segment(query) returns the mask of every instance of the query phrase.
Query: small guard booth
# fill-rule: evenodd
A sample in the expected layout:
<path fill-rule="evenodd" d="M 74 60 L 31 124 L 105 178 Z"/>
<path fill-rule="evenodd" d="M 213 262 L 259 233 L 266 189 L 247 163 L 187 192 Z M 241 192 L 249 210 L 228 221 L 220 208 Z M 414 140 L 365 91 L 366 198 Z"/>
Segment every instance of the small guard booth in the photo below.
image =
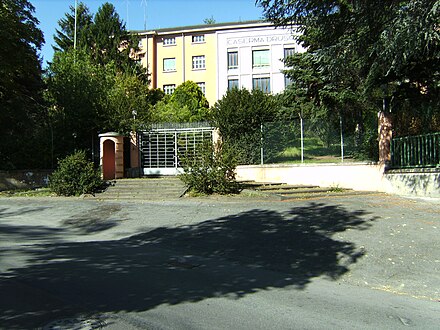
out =
<path fill-rule="evenodd" d="M 102 171 L 102 176 L 104 180 L 109 180 L 123 178 L 124 176 L 124 136 L 121 135 L 115 132 L 107 132 L 99 135 L 100 139 L 100 164 Z"/>

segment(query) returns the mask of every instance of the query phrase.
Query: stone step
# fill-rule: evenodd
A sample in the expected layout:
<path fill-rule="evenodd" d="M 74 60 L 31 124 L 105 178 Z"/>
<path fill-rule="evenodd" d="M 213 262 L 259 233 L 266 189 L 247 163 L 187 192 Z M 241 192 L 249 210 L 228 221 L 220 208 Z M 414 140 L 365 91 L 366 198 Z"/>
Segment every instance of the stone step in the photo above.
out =
<path fill-rule="evenodd" d="M 330 192 L 333 190 L 330 188 L 325 188 L 315 187 L 313 188 L 297 188 L 289 189 L 269 190 L 267 192 L 279 194 L 284 195 L 303 194 L 306 193 L 325 193 Z"/>
<path fill-rule="evenodd" d="M 355 193 L 350 189 L 337 189 L 330 187 L 321 187 L 314 185 L 298 185 L 280 184 L 252 182 L 244 182 L 245 190 L 249 191 L 253 191 L 261 196 L 277 200 L 282 200 L 302 198 L 313 197 L 318 197 L 327 196 L 332 194 L 337 195 L 345 195 Z"/>
<path fill-rule="evenodd" d="M 100 199 L 106 199 L 143 200 L 177 199 L 184 195 L 187 189 L 184 183 L 179 179 L 175 177 L 165 177 L 161 178 L 147 178 L 125 179 L 120 179 L 107 182 L 109 185 L 105 191 L 95 195 L 95 198 Z"/>
<path fill-rule="evenodd" d="M 319 187 L 320 186 L 312 185 L 295 185 L 282 184 L 278 185 L 265 185 L 258 187 L 254 188 L 257 190 L 264 191 L 275 191 L 292 190 L 311 189 L 318 189 Z"/>

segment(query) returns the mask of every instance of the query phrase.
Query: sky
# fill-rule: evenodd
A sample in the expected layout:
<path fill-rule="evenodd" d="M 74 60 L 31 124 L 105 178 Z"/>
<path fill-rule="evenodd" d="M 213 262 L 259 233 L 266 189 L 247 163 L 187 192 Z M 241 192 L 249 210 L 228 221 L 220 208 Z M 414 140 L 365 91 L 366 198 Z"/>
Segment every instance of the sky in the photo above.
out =
<path fill-rule="evenodd" d="M 106 0 L 81 0 L 90 10 L 91 13 L 95 14 L 99 7 L 106 2 L 112 3 L 115 7 L 117 12 L 126 25 L 127 30 L 144 30 L 202 24 L 204 19 L 212 17 L 217 23 L 242 21 L 260 19 L 262 16 L 262 9 L 255 6 L 255 0 Z M 39 27 L 43 31 L 45 39 L 45 43 L 41 50 L 40 54 L 43 59 L 43 66 L 45 67 L 47 61 L 51 61 L 53 54 L 52 45 L 54 44 L 53 37 L 58 26 L 58 20 L 64 17 L 67 12 L 70 12 L 69 6 L 74 6 L 76 0 L 30 0 L 30 2 L 35 8 L 34 16 L 40 21 Z"/>

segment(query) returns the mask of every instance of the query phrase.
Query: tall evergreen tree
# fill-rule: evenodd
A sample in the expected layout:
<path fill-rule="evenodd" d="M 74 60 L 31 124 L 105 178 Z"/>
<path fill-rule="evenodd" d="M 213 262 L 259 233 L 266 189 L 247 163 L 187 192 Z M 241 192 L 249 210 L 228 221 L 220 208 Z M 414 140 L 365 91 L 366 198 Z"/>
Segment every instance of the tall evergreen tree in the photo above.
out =
<path fill-rule="evenodd" d="M 37 53 L 44 41 L 43 34 L 37 26 L 39 21 L 33 16 L 34 8 L 27 0 L 3 0 L 0 4 L 0 39 L 2 43 L 0 50 L 0 168 L 24 167 L 29 165 L 28 160 L 32 160 L 31 152 L 37 148 L 31 147 L 31 140 L 35 135 L 37 128 L 42 122 L 41 92 L 42 94 L 41 63 Z"/>
<path fill-rule="evenodd" d="M 125 25 L 121 20 L 113 5 L 109 3 L 104 3 L 98 10 L 95 16 L 92 29 L 93 41 L 93 49 L 92 56 L 99 64 L 106 64 L 113 60 L 118 67 L 122 67 L 130 61 L 133 62 L 129 57 L 130 43 L 129 45 L 130 36 L 126 30 Z"/>
<path fill-rule="evenodd" d="M 56 33 L 54 36 L 55 46 L 53 46 L 55 51 L 66 51 L 74 47 L 75 19 L 75 7 L 70 5 L 70 13 L 66 13 L 64 17 L 58 20 L 59 29 L 56 29 Z M 76 30 L 77 48 L 91 48 L 91 28 L 93 21 L 93 17 L 90 13 L 88 7 L 84 3 L 80 2 L 77 7 L 77 25 Z"/>

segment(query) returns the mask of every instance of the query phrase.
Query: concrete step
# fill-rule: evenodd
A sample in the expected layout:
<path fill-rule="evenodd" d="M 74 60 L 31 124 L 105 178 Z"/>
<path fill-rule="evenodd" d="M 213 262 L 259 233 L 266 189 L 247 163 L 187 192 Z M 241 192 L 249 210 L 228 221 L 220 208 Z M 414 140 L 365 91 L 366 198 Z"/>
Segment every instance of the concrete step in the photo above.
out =
<path fill-rule="evenodd" d="M 147 178 L 125 179 L 119 179 L 107 182 L 109 185 L 105 191 L 95 195 L 96 199 L 110 200 L 112 199 L 135 200 L 154 200 L 177 199 L 184 195 L 187 189 L 184 183 L 179 179 L 175 177 L 163 177 L 161 178 Z"/>
<path fill-rule="evenodd" d="M 271 183 L 245 182 L 244 186 L 246 190 L 256 193 L 263 197 L 265 196 L 272 199 L 278 200 L 282 200 L 302 198 L 319 197 L 331 195 L 349 195 L 355 193 L 350 189 L 337 189 L 329 187 L 321 187 L 314 185 L 292 185 L 281 183 L 277 183 L 275 184 Z"/>
<path fill-rule="evenodd" d="M 273 191 L 294 190 L 309 189 L 307 190 L 314 189 L 318 189 L 319 187 L 320 186 L 310 185 L 293 185 L 283 184 L 275 185 L 269 184 L 271 185 L 265 185 L 258 187 L 254 188 L 257 190 L 264 191 Z"/>

